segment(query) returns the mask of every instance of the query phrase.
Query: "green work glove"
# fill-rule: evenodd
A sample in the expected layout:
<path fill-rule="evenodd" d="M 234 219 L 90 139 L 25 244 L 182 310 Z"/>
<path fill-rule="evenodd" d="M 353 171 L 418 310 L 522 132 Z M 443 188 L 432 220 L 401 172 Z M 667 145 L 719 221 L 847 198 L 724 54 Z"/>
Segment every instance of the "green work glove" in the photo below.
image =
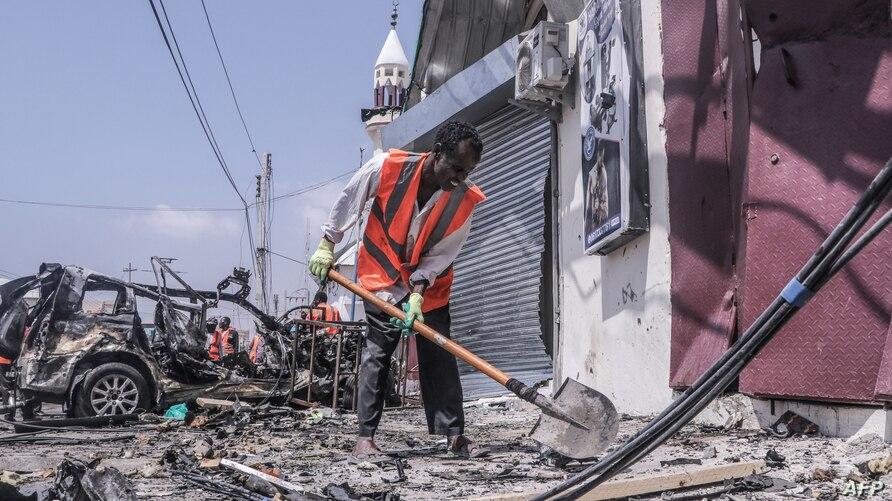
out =
<path fill-rule="evenodd" d="M 320 241 L 318 248 L 311 257 L 308 264 L 310 272 L 320 280 L 320 282 L 325 280 L 329 269 L 334 261 L 334 250 L 335 244 L 324 238 Z"/>
<path fill-rule="evenodd" d="M 406 317 L 404 321 L 392 316 L 390 320 L 392 325 L 402 328 L 402 334 L 407 337 L 414 334 L 412 327 L 415 321 L 424 322 L 424 317 L 422 312 L 423 296 L 419 293 L 412 293 L 407 301 L 403 305 L 403 309 Z"/>

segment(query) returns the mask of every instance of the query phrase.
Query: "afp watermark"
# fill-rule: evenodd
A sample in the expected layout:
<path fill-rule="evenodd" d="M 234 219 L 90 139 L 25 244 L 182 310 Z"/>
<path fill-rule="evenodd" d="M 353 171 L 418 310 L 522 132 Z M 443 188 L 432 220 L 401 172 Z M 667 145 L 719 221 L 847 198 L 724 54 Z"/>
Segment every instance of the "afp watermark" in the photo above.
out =
<path fill-rule="evenodd" d="M 857 481 L 849 479 L 845 481 L 841 493 L 844 496 L 851 496 L 859 498 L 868 498 L 876 495 L 885 488 L 885 484 L 880 481 Z"/>

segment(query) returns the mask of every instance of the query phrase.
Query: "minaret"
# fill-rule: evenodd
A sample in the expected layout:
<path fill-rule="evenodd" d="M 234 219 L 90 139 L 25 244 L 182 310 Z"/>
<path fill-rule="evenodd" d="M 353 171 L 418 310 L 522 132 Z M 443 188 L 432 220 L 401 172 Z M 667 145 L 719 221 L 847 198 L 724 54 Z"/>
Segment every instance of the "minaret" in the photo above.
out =
<path fill-rule="evenodd" d="M 407 96 L 407 86 L 409 67 L 409 63 L 399 39 L 396 30 L 398 14 L 397 10 L 398 2 L 394 1 L 394 5 L 390 30 L 374 66 L 374 103 L 372 108 L 362 110 L 362 119 L 365 124 L 367 133 L 372 140 L 375 154 L 382 152 L 381 134 L 380 130 L 400 115 L 404 101 Z"/>

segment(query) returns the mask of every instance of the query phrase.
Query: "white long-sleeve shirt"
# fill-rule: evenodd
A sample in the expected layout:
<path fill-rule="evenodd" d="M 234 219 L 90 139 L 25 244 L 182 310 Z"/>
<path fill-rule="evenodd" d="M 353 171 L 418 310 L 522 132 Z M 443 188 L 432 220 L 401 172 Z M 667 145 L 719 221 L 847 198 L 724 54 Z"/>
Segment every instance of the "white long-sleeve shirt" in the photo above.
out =
<path fill-rule="evenodd" d="M 355 173 L 333 206 L 328 220 L 322 227 L 323 236 L 336 244 L 343 240 L 344 233 L 361 220 L 362 224 L 357 230 L 363 232 L 371 203 L 377 193 L 381 170 L 387 154 L 381 153 L 376 155 Z M 470 216 L 460 228 L 444 237 L 421 256 L 418 266 L 410 277 L 410 285 L 398 281 L 391 286 L 375 293 L 383 300 L 395 304 L 409 294 L 411 285 L 424 281 L 432 285 L 436 277 L 452 264 L 469 235 L 471 224 Z M 421 209 L 416 200 L 412 202 L 414 206 L 409 231 L 406 242 L 406 256 L 411 256 L 415 242 L 427 218 L 443 191 L 438 189 Z"/>

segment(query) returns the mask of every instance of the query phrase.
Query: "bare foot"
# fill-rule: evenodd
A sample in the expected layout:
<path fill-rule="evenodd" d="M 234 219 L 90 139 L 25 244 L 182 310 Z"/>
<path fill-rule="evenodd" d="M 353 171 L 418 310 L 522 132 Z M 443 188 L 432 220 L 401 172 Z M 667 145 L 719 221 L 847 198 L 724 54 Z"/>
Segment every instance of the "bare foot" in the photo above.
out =
<path fill-rule="evenodd" d="M 489 450 L 463 435 L 456 435 L 458 436 L 449 437 L 448 441 L 449 445 L 449 451 L 455 455 L 460 457 L 477 458 L 487 456 L 490 452 Z"/>
<path fill-rule="evenodd" d="M 353 449 L 352 455 L 358 458 L 362 458 L 372 456 L 383 456 L 384 454 L 371 438 L 365 438 L 359 437 Z"/>

